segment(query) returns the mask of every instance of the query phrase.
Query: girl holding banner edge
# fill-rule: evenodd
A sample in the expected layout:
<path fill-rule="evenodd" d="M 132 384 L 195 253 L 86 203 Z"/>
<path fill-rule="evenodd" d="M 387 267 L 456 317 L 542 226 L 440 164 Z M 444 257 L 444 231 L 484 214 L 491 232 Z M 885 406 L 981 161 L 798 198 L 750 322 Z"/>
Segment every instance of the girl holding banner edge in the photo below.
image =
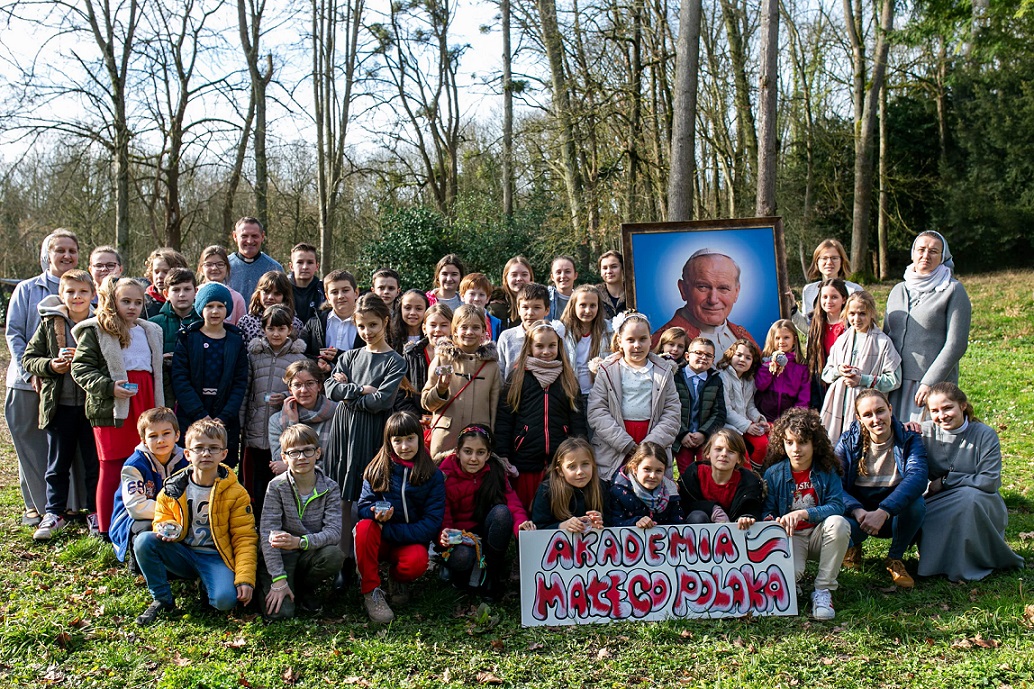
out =
<path fill-rule="evenodd" d="M 571 533 L 582 533 L 594 528 L 603 528 L 605 499 L 592 446 L 583 438 L 569 438 L 560 444 L 534 499 L 532 509 L 532 519 L 537 529 L 562 529 Z"/>

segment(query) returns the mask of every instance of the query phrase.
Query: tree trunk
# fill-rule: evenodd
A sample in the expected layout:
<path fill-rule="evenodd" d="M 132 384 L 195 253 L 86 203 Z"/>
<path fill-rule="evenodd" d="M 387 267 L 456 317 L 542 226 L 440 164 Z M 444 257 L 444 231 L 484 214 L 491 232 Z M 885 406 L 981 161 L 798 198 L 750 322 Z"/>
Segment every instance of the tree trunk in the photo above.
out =
<path fill-rule="evenodd" d="M 779 0 L 765 0 L 762 5 L 761 28 L 761 67 L 759 97 L 760 127 L 760 139 L 757 168 L 757 190 L 755 210 L 756 215 L 762 217 L 775 215 L 776 209 L 775 195 L 776 181 L 776 171 L 778 75 Z"/>
<path fill-rule="evenodd" d="M 501 16 L 503 45 L 502 66 L 503 116 L 502 133 L 502 190 L 503 212 L 507 227 L 512 220 L 514 211 L 513 148 L 513 112 L 511 31 L 510 0 L 501 0 Z"/>
<path fill-rule="evenodd" d="M 880 90 L 879 107 L 879 191 L 878 214 L 878 279 L 883 280 L 887 279 L 889 272 L 888 241 L 889 224 L 887 162 L 888 145 L 887 136 L 887 85 L 885 82 Z"/>
<path fill-rule="evenodd" d="M 750 87 L 746 72 L 747 58 L 741 23 L 743 13 L 738 6 L 729 0 L 721 0 L 722 10 L 735 89 L 735 106 L 737 126 L 736 136 L 737 140 L 735 166 L 735 177 L 729 180 L 735 184 L 745 184 L 749 178 L 751 168 L 758 159 L 758 143 L 754 116 L 751 104 Z"/>
<path fill-rule="evenodd" d="M 872 160 L 873 138 L 879 93 L 883 85 L 886 69 L 889 47 L 888 34 L 893 27 L 894 13 L 894 0 L 882 0 L 880 23 L 873 59 L 873 68 L 870 86 L 865 98 L 863 113 L 855 148 L 855 169 L 851 256 L 853 271 L 865 270 L 867 256 L 871 206 L 873 169 Z"/>
<path fill-rule="evenodd" d="M 695 134 L 699 64 L 699 46 L 702 9 L 701 0 L 684 0 L 680 10 L 679 33 L 676 49 L 676 69 L 669 179 L 667 221 L 693 220 L 694 202 L 694 190 L 696 171 Z"/>

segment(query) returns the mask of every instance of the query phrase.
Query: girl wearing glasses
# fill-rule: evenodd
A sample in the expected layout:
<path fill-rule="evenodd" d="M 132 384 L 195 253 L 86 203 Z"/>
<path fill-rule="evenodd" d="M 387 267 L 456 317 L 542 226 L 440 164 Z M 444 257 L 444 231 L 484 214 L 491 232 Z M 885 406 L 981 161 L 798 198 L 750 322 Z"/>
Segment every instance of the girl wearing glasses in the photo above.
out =
<path fill-rule="evenodd" d="M 233 309 L 226 319 L 226 323 L 234 325 L 248 313 L 247 304 L 243 295 L 228 286 L 230 271 L 230 265 L 226 249 L 217 245 L 213 245 L 204 249 L 200 257 L 197 272 L 197 277 L 199 285 L 211 282 L 223 284 L 230 291 Z"/>

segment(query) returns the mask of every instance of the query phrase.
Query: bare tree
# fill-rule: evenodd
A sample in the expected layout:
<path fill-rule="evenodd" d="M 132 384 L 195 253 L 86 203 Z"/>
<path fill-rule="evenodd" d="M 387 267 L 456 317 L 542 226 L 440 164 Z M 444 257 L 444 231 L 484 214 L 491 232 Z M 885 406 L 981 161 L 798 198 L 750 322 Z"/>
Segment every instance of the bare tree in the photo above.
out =
<path fill-rule="evenodd" d="M 697 113 L 697 90 L 699 67 L 699 50 L 702 7 L 700 0 L 685 0 L 680 8 L 679 35 L 676 51 L 678 56 L 676 63 L 674 113 L 671 145 L 667 216 L 668 221 L 689 220 L 693 219 L 694 199 L 694 186 L 696 175 L 696 153 L 695 128 Z"/>
<path fill-rule="evenodd" d="M 312 0 L 312 68 L 317 142 L 317 187 L 320 240 L 320 251 L 324 265 L 333 265 L 333 237 L 336 226 L 338 202 L 345 170 L 345 144 L 350 118 L 359 52 L 359 33 L 364 11 L 364 0 Z"/>
<path fill-rule="evenodd" d="M 510 0 L 501 0 L 500 5 L 501 12 L 502 50 L 502 84 L 503 106 L 502 139 L 502 196 L 504 217 L 509 221 L 513 217 L 514 207 L 513 142 L 513 92 L 512 69 L 511 25 Z"/>
<path fill-rule="evenodd" d="M 776 208 L 775 196 L 776 178 L 776 169 L 778 82 L 779 4 L 778 0 L 764 0 L 761 6 L 761 64 L 759 98 L 760 139 L 758 153 L 757 174 L 757 188 L 755 212 L 759 216 L 770 216 L 775 214 Z"/>
<path fill-rule="evenodd" d="M 250 84 L 250 101 L 228 186 L 227 207 L 224 211 L 224 229 L 228 231 L 232 220 L 232 200 L 239 182 L 250 131 L 254 124 L 254 138 L 253 145 L 255 164 L 255 215 L 265 227 L 269 223 L 268 203 L 268 158 L 266 149 L 267 129 L 267 112 L 266 91 L 273 77 L 273 62 L 271 53 L 262 58 L 260 44 L 262 33 L 261 25 L 267 0 L 237 0 L 238 22 L 242 50 L 247 64 Z"/>

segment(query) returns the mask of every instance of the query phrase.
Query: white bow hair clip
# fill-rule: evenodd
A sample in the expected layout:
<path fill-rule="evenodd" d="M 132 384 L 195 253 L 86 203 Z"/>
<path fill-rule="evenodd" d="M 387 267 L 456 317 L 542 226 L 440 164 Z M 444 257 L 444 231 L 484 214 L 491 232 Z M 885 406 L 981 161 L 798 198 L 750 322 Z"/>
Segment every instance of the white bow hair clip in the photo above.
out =
<path fill-rule="evenodd" d="M 634 310 L 629 310 L 618 313 L 611 321 L 613 330 L 616 332 L 620 330 L 625 322 L 631 320 L 638 320 L 646 323 L 648 329 L 650 329 L 650 323 L 646 316 Z"/>

